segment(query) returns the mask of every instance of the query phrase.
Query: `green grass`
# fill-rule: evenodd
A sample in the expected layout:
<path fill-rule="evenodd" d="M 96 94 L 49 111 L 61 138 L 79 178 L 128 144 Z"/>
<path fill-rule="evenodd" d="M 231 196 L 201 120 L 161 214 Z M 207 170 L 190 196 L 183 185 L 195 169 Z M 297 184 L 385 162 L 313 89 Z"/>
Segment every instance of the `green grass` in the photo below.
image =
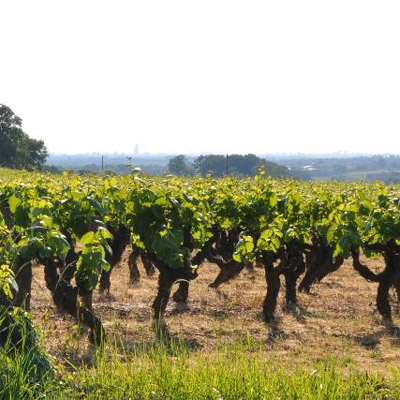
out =
<path fill-rule="evenodd" d="M 316 399 L 400 399 L 400 372 L 392 371 L 388 378 L 377 375 L 371 375 L 353 370 L 350 363 L 343 358 L 330 357 L 311 366 L 280 361 L 278 354 L 265 352 L 254 343 L 244 342 L 230 347 L 220 346 L 214 353 L 207 353 L 201 350 L 189 351 L 181 342 L 167 347 L 163 345 L 149 345 L 123 352 L 115 347 L 102 354 L 96 354 L 93 367 L 60 367 L 54 378 L 49 373 L 38 378 L 32 358 L 28 355 L 21 356 L 12 361 L 2 353 L 0 357 L 0 399 L 137 399 L 144 400 L 169 399 L 173 400 L 202 399 L 226 400 L 231 399 Z"/>

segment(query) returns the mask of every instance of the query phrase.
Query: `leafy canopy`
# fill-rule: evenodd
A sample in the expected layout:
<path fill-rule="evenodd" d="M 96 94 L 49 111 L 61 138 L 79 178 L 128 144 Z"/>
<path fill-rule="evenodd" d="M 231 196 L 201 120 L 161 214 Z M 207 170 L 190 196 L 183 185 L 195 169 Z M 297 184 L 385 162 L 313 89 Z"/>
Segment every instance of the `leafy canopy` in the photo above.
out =
<path fill-rule="evenodd" d="M 0 166 L 22 169 L 41 169 L 48 155 L 46 147 L 43 141 L 31 138 L 22 130 L 22 120 L 6 105 L 0 104 Z"/>

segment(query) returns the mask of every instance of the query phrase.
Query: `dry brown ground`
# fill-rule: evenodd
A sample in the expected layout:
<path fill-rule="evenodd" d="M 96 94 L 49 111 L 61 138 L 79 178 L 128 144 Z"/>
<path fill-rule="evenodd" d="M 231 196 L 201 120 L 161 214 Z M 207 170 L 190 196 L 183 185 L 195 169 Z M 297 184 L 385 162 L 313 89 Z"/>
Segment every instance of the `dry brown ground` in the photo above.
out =
<path fill-rule="evenodd" d="M 386 374 L 392 366 L 397 366 L 400 354 L 400 336 L 387 329 L 382 323 L 375 306 L 376 284 L 367 282 L 353 270 L 348 261 L 341 269 L 313 287 L 311 295 L 299 294 L 300 313 L 284 312 L 284 291 L 281 291 L 277 316 L 277 330 L 273 338 L 261 317 L 261 308 L 266 289 L 263 270 L 256 268 L 255 272 L 244 271 L 238 278 L 225 285 L 217 292 L 207 287 L 217 274 L 218 268 L 211 264 L 201 267 L 198 278 L 191 284 L 189 310 L 185 312 L 177 312 L 174 301 L 169 302 L 166 318 L 172 334 L 182 339 L 188 346 L 202 352 L 214 352 L 226 343 L 243 344 L 249 351 L 260 348 L 270 356 L 289 363 L 310 365 L 317 361 L 330 358 L 359 369 Z M 141 267 L 142 277 L 139 285 L 128 286 L 128 268 L 125 260 L 113 271 L 111 296 L 100 296 L 97 292 L 94 299 L 94 309 L 103 321 L 109 340 L 116 336 L 121 338 L 126 349 L 153 343 L 154 337 L 151 321 L 151 304 L 156 293 L 157 276 L 147 277 Z M 45 286 L 42 267 L 36 267 L 34 273 L 32 308 L 34 319 L 42 328 L 48 350 L 57 357 L 69 357 L 73 362 L 89 361 L 91 351 L 84 336 L 74 320 L 58 313 Z M 382 268 L 382 260 L 369 260 L 368 265 L 378 270 Z M 400 326 L 400 317 L 394 312 L 395 325 Z"/>

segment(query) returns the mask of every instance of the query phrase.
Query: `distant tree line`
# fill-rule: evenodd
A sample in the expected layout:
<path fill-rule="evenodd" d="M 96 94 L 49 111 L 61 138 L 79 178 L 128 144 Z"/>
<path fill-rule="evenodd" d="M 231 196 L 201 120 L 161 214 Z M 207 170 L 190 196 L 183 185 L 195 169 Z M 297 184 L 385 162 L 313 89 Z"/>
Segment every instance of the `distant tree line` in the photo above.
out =
<path fill-rule="evenodd" d="M 284 177 L 289 175 L 289 170 L 285 167 L 258 157 L 254 154 L 240 155 L 234 154 L 232 155 L 201 155 L 194 160 L 193 164 L 190 164 L 184 155 L 178 155 L 170 159 L 168 165 L 168 172 L 177 175 L 190 175 L 199 174 L 203 176 L 209 174 L 215 177 L 221 177 L 226 175 L 245 176 L 253 176 L 263 170 L 267 175 L 275 177 Z"/>
<path fill-rule="evenodd" d="M 46 160 L 48 153 L 44 141 L 31 138 L 22 130 L 22 119 L 17 116 L 10 108 L 0 103 L 0 166 L 12 168 L 41 169 Z"/>
<path fill-rule="evenodd" d="M 337 180 L 354 181 L 380 181 L 389 184 L 400 182 L 400 155 L 372 155 L 370 156 L 352 156 L 337 158 L 332 157 L 326 158 L 300 157 L 294 158 L 282 158 L 278 161 L 287 166 L 294 177 L 306 180 L 329 180 L 333 179 Z"/>

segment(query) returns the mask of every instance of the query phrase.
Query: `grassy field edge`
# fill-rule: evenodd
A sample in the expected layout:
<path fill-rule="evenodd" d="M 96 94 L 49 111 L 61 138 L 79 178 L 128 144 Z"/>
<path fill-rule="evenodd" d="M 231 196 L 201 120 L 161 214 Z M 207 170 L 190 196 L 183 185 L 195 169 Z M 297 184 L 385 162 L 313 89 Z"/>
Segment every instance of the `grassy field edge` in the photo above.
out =
<path fill-rule="evenodd" d="M 301 359 L 292 363 L 281 361 L 278 352 L 265 352 L 261 344 L 251 341 L 235 345 L 223 346 L 211 354 L 189 350 L 179 341 L 168 345 L 158 344 L 122 351 L 117 344 L 100 353 L 95 354 L 91 361 L 92 365 L 83 364 L 79 366 L 60 364 L 56 367 L 55 374 L 38 375 L 33 360 L 27 355 L 21 356 L 11 361 L 2 352 L 0 358 L 0 398 L 7 399 L 151 399 L 217 399 L 363 399 L 400 399 L 400 370 L 393 368 L 385 377 L 379 374 L 362 371 L 355 367 L 350 356 L 329 356 L 317 362 L 308 363 Z"/>

